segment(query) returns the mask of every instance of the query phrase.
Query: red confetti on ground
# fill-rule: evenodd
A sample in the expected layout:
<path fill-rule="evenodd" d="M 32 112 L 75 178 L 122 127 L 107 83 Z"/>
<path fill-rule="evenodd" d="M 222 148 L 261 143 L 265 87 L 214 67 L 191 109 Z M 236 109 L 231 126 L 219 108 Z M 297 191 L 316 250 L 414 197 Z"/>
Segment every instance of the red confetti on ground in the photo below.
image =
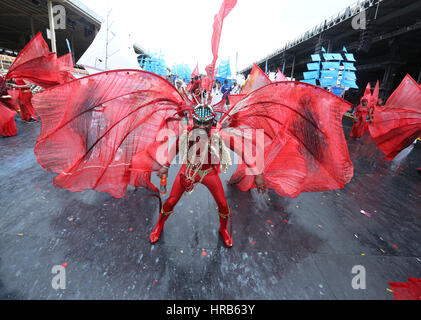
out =
<path fill-rule="evenodd" d="M 253 241 L 250 242 L 252 243 L 250 244 L 255 245 L 255 242 Z"/>
<path fill-rule="evenodd" d="M 286 223 L 288 222 L 287 219 L 282 220 Z"/>
<path fill-rule="evenodd" d="M 63 267 L 67 267 L 67 263 L 63 263 L 62 265 Z"/>
<path fill-rule="evenodd" d="M 271 223 L 271 220 L 269 219 L 266 221 L 269 223 Z"/>
<path fill-rule="evenodd" d="M 394 248 L 398 249 L 398 246 L 397 245 L 393 245 Z"/>
<path fill-rule="evenodd" d="M 154 284 L 157 284 L 157 281 L 153 281 Z"/>
<path fill-rule="evenodd" d="M 207 254 L 204 250 L 202 253 L 203 256 L 206 256 Z"/>
<path fill-rule="evenodd" d="M 40 189 L 42 187 L 38 186 L 37 185 L 36 189 Z"/>
<path fill-rule="evenodd" d="M 129 231 L 133 231 L 133 228 L 129 228 Z"/>

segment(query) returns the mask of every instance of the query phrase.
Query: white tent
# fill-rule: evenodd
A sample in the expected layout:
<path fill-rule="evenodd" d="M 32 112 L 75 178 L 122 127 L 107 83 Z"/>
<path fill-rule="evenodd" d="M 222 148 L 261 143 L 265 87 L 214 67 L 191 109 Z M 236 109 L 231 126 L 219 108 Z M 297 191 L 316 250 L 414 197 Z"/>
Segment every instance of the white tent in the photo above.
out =
<path fill-rule="evenodd" d="M 77 64 L 82 66 L 91 74 L 102 72 L 107 70 L 124 69 L 141 69 L 135 52 L 133 46 L 134 41 L 130 39 L 130 35 L 118 28 L 116 21 L 112 17 L 111 11 L 107 17 L 106 21 L 102 25 L 100 30 L 91 45 L 77 62 Z"/>

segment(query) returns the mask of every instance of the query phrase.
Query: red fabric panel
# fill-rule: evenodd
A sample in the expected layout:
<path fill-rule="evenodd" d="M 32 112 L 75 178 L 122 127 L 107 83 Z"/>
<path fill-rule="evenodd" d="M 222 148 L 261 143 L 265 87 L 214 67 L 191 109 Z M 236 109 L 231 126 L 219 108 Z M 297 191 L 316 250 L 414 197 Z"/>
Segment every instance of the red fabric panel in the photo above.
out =
<path fill-rule="evenodd" d="M 198 77 L 199 77 L 199 75 L 198 64 L 197 64 L 191 75 L 191 78 Z"/>
<path fill-rule="evenodd" d="M 394 294 L 394 300 L 421 300 L 421 279 L 413 278 L 409 277 L 408 279 L 408 283 L 392 283 L 390 282 L 389 284 Z"/>
<path fill-rule="evenodd" d="M 7 95 L 8 94 L 7 90 L 8 92 L 6 85 L 6 81 L 4 77 L 0 74 L 0 97 L 4 95 Z"/>
<path fill-rule="evenodd" d="M 60 83 L 62 83 L 70 81 L 76 79 L 72 74 L 74 70 L 74 65 L 72 56 L 71 52 L 66 54 L 57 59 L 58 66 L 60 74 Z"/>
<path fill-rule="evenodd" d="M 399 86 L 390 97 L 382 110 L 376 109 L 373 122 L 369 127 L 370 133 L 377 146 L 386 154 L 386 159 L 391 160 L 402 150 L 412 144 L 415 139 L 421 134 L 421 88 L 408 74 Z"/>
<path fill-rule="evenodd" d="M 21 111 L 21 116 L 22 120 L 26 121 L 30 121 L 32 119 L 31 118 L 37 121 L 38 121 L 37 117 L 36 116 L 35 111 L 31 102 L 32 97 L 32 93 L 30 90 L 24 89 L 20 89 L 19 96 L 19 100 Z"/>
<path fill-rule="evenodd" d="M 13 70 L 8 72 L 7 78 L 21 78 L 26 80 L 32 83 L 44 88 L 48 88 L 57 85 L 61 83 L 60 77 L 60 73 L 58 67 L 56 53 L 50 53 L 43 56 L 38 57 L 28 61 L 21 65 L 17 65 Z"/>
<path fill-rule="evenodd" d="M 216 112 L 226 112 L 225 105 L 226 101 L 224 97 L 223 99 L 214 105 L 212 105 L 212 107 L 215 113 Z"/>
<path fill-rule="evenodd" d="M 412 299 L 417 300 L 421 300 L 421 279 L 411 278 L 409 276 L 408 281 L 409 287 L 412 298 Z"/>
<path fill-rule="evenodd" d="M 12 110 L 5 105 L 0 101 L 0 135 L 5 136 L 13 136 L 17 134 L 17 130 L 15 120 L 14 118 L 16 114 L 16 112 Z"/>
<path fill-rule="evenodd" d="M 218 58 L 218 53 L 221 34 L 222 30 L 223 22 L 225 18 L 235 6 L 238 0 L 224 0 L 220 8 L 219 12 L 215 15 L 214 19 L 213 28 L 213 33 L 211 42 L 213 57 L 213 62 L 207 67 L 211 67 L 214 71 L 216 62 Z M 215 73 L 213 73 L 212 77 L 209 77 L 211 80 L 207 88 L 208 91 L 210 91 L 214 78 Z"/>
<path fill-rule="evenodd" d="M 56 54 L 50 52 L 47 44 L 43 38 L 41 33 L 38 33 L 24 48 L 20 53 L 10 68 L 6 76 L 7 79 L 18 78 L 24 79 L 44 88 L 48 88 L 70 80 L 75 78 L 70 73 L 73 68 L 73 61 L 70 53 L 65 55 L 58 59 Z"/>
<path fill-rule="evenodd" d="M 271 83 L 271 81 L 265 73 L 255 64 L 254 64 L 250 73 L 249 77 L 246 82 L 241 92 L 241 94 L 248 94 L 257 89 L 261 87 Z"/>
<path fill-rule="evenodd" d="M 41 56 L 48 55 L 50 53 L 49 48 L 47 44 L 44 40 L 40 31 L 24 48 L 19 54 L 11 66 L 8 72 L 8 75 L 12 75 L 15 69 L 28 62 Z M 13 76 L 9 76 L 6 78 L 16 78 Z"/>
<path fill-rule="evenodd" d="M 266 185 L 282 196 L 297 197 L 301 192 L 322 191 L 343 188 L 351 179 L 353 175 L 353 166 L 350 160 L 342 126 L 342 118 L 344 114 L 351 106 L 348 102 L 318 87 L 298 82 L 276 82 L 256 90 L 237 103 L 229 112 L 231 117 L 226 117 L 221 120 L 221 127 L 229 126 L 222 130 L 221 135 L 227 145 L 238 147 L 238 142 L 246 140 L 247 128 L 264 129 L 264 143 L 259 145 L 254 140 L 252 144 L 253 154 L 259 151 L 258 147 L 264 148 L 264 176 Z M 255 187 L 254 176 L 246 174 L 246 169 L 250 167 L 251 159 L 244 159 L 247 164 L 239 165 L 230 182 L 236 184 L 241 190 L 245 191 Z"/>
<path fill-rule="evenodd" d="M 245 97 L 245 95 L 241 94 L 237 95 L 228 95 L 228 98 L 230 102 L 231 107 L 235 106 L 239 101 Z"/>
<path fill-rule="evenodd" d="M 288 81 L 288 80 L 282 72 L 278 69 L 275 80 L 278 81 Z"/>
<path fill-rule="evenodd" d="M 36 94 L 32 101 L 42 122 L 42 128 L 35 149 L 38 162 L 45 168 L 58 174 L 54 180 L 55 185 L 73 191 L 79 191 L 90 189 L 109 193 L 118 198 L 124 197 L 129 182 L 136 186 L 148 186 L 152 189 L 149 179 L 152 168 L 152 158 L 148 164 L 148 172 L 133 172 L 129 170 L 134 155 L 145 153 L 149 146 L 155 143 L 158 132 L 162 129 L 170 129 L 177 133 L 179 123 L 185 103 L 176 88 L 163 78 L 149 72 L 129 70 L 115 70 L 85 77 L 55 87 Z"/>
<path fill-rule="evenodd" d="M 11 98 L 2 98 L 0 101 L 11 110 L 19 111 L 20 110 L 19 101 L 19 94 L 18 90 L 8 90 L 14 95 L 11 95 Z M 13 92 L 16 91 L 16 93 Z"/>
<path fill-rule="evenodd" d="M 356 119 L 357 117 L 357 122 L 354 123 L 350 133 L 350 137 L 359 138 L 363 136 L 364 132 L 368 130 L 368 124 L 366 120 L 368 113 L 368 107 L 363 107 L 361 104 L 356 107 L 355 114 Z"/>
<path fill-rule="evenodd" d="M 4 102 L 2 103 L 8 104 L 4 101 L 8 100 L 12 103 L 7 106 L 14 108 L 13 109 L 17 111 L 20 110 L 20 106 L 19 97 L 20 89 L 9 89 L 7 93 L 7 94 L 11 96 L 12 97 L 2 101 Z"/>
<path fill-rule="evenodd" d="M 394 296 L 394 300 L 412 300 L 412 298 L 408 283 L 389 283 L 390 287 L 393 292 Z"/>

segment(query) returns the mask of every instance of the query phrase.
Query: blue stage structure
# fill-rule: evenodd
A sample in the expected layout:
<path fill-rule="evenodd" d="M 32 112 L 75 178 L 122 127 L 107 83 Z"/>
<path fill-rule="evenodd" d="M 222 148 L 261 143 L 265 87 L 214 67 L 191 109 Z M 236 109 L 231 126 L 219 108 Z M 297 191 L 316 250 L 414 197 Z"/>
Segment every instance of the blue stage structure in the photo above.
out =
<path fill-rule="evenodd" d="M 178 65 L 173 65 L 171 72 L 172 74 L 176 75 L 176 77 L 183 80 L 184 82 L 189 83 L 191 79 L 192 70 L 191 69 L 187 64 L 176 64 Z"/>
<path fill-rule="evenodd" d="M 147 53 L 149 54 L 141 55 L 140 60 L 140 65 L 143 70 L 151 72 L 157 74 L 161 76 L 165 76 L 168 75 L 168 72 L 165 61 L 162 54 L 153 53 L 153 54 Z"/>
<path fill-rule="evenodd" d="M 231 85 L 231 75 L 232 77 L 230 66 L 230 62 L 228 58 L 227 60 L 225 60 L 221 61 L 218 67 L 216 77 L 215 75 L 215 80 L 217 80 L 221 83 L 223 84 L 225 80 L 227 80 L 229 85 Z"/>
<path fill-rule="evenodd" d="M 343 47 L 343 53 L 326 53 L 326 50 L 322 46 L 322 54 L 315 54 L 311 55 L 312 62 L 307 64 L 308 71 L 303 73 L 304 79 L 301 81 L 322 87 L 330 91 L 339 96 L 346 90 L 350 88 L 358 89 L 356 82 L 356 77 L 355 73 L 356 69 L 354 65 L 355 59 L 353 53 L 348 53 L 345 47 Z"/>

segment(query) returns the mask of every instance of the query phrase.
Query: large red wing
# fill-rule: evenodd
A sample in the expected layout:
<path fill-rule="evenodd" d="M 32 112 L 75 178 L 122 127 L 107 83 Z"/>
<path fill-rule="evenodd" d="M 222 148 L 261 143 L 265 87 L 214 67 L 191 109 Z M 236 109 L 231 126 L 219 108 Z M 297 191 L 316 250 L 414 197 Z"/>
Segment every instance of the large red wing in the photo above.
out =
<path fill-rule="evenodd" d="M 16 113 L 16 112 L 7 107 L 6 105 L 1 102 L 0 103 L 0 133 L 3 126 L 4 126 L 15 117 Z"/>
<path fill-rule="evenodd" d="M 49 48 L 47 44 L 43 38 L 41 33 L 39 32 L 24 48 L 18 55 L 9 69 L 8 74 L 12 73 L 20 66 L 26 63 L 31 60 L 32 60 L 41 56 L 47 55 L 50 53 Z M 7 77 L 10 78 L 15 78 L 13 77 Z"/>
<path fill-rule="evenodd" d="M 57 57 L 55 53 L 49 53 L 49 54 L 42 56 L 36 58 L 26 62 L 23 64 L 18 66 L 11 72 L 7 73 L 7 78 L 19 78 L 24 79 L 30 82 L 43 88 L 49 88 L 53 86 L 57 85 L 61 83 L 60 73 L 58 68 Z"/>
<path fill-rule="evenodd" d="M 398 88 L 392 94 L 383 108 L 376 108 L 373 122 L 369 127 L 370 134 L 376 144 L 386 155 L 386 159 L 391 160 L 401 151 L 413 143 L 413 142 L 421 133 L 421 88 L 408 74 L 403 80 Z"/>
<path fill-rule="evenodd" d="M 255 64 L 254 64 L 250 73 L 249 77 L 246 82 L 241 92 L 241 94 L 248 94 L 257 89 L 271 83 L 272 82 L 264 72 Z"/>
<path fill-rule="evenodd" d="M 50 53 L 48 46 L 40 33 L 38 33 L 24 48 L 20 53 L 10 68 L 6 76 L 7 79 L 18 78 L 24 79 L 44 88 L 48 88 L 61 83 L 59 69 L 59 65 L 57 61 L 57 57 L 55 53 Z"/>
<path fill-rule="evenodd" d="M 250 130 L 264 129 L 264 140 L 260 142 L 256 139 L 251 144 L 253 155 L 264 154 L 264 161 L 263 172 L 267 186 L 273 189 L 282 196 L 297 197 L 301 192 L 329 190 L 343 188 L 351 179 L 353 175 L 353 166 L 350 160 L 342 125 L 342 118 L 344 114 L 351 106 L 348 102 L 320 88 L 308 84 L 297 82 L 277 82 L 263 87 L 253 92 L 237 103 L 221 121 L 222 128 L 221 135 L 227 144 L 233 146 L 228 140 L 234 140 L 234 150 L 239 153 L 237 145 L 241 145 L 241 140 L 246 140 Z M 235 184 L 243 191 L 256 187 L 250 168 L 257 163 L 249 156 L 245 157 L 248 148 L 240 149 L 244 162 L 238 166 L 237 170 L 230 182 Z"/>
<path fill-rule="evenodd" d="M 118 198 L 124 197 L 128 183 L 156 190 L 149 182 L 150 172 L 139 173 L 130 171 L 132 156 L 146 151 L 155 141 L 159 131 L 163 129 L 169 129 L 176 132 L 185 102 L 178 92 L 169 82 L 158 76 L 148 72 L 133 70 L 115 70 L 81 78 L 55 87 L 36 94 L 33 99 L 33 103 L 42 122 L 42 128 L 35 149 L 38 162 L 45 168 L 58 174 L 53 181 L 58 186 L 73 191 L 79 191 L 90 189 L 109 193 Z"/>
<path fill-rule="evenodd" d="M 72 53 L 71 54 L 70 52 L 66 54 L 57 59 L 58 68 L 60 73 L 60 83 L 68 82 L 69 81 L 77 79 L 71 74 L 74 70 L 74 66 L 73 62 Z"/>

